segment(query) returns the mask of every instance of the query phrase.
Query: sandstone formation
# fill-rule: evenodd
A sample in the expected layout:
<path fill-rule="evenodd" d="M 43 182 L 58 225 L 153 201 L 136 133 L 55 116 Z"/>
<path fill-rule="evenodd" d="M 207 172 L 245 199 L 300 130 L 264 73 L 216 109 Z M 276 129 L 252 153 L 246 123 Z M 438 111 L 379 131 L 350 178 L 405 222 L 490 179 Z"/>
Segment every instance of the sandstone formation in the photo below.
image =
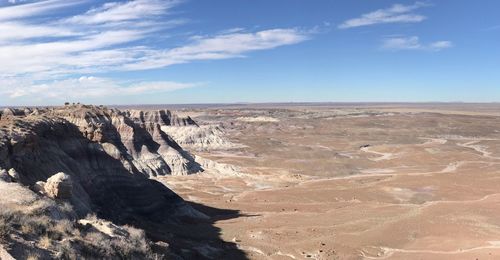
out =
<path fill-rule="evenodd" d="M 15 169 L 13 168 L 11 168 L 8 172 L 8 174 L 11 178 L 13 181 L 17 181 L 19 179 L 19 175 Z"/>
<path fill-rule="evenodd" d="M 7 181 L 18 179 L 23 184 L 55 198 L 69 198 L 69 179 L 61 174 L 49 178 L 60 171 L 72 177 L 72 194 L 70 200 L 80 215 L 94 211 L 106 216 L 114 216 L 120 221 L 136 217 L 138 213 L 146 215 L 152 219 L 169 219 L 164 215 L 171 211 L 185 209 L 182 199 L 162 185 L 148 178 L 152 176 L 171 174 L 187 174 L 202 171 L 201 167 L 188 152 L 183 150 L 174 140 L 160 129 L 160 125 L 197 125 L 189 118 L 180 119 L 167 111 L 144 112 L 138 111 L 122 111 L 100 107 L 79 105 L 37 110 L 37 114 L 33 114 L 33 109 L 4 109 L 0 123 L 0 169 L 11 169 L 5 174 L 2 170 L 1 178 Z M 42 190 L 40 182 L 49 179 Z M 126 212 L 121 214 L 115 212 Z"/>
<path fill-rule="evenodd" d="M 114 158 L 120 160 L 125 168 L 132 173 L 139 172 L 151 176 L 165 175 L 169 174 L 176 175 L 184 175 L 198 172 L 202 170 L 189 153 L 185 151 L 169 136 L 159 129 L 163 125 L 197 125 L 189 118 L 180 118 L 167 111 L 121 111 L 114 109 L 101 108 L 89 106 L 80 105 L 71 107 L 64 107 L 51 110 L 47 113 L 65 119 L 70 123 L 78 127 L 83 136 L 90 140 L 99 144 L 101 149 Z"/>
<path fill-rule="evenodd" d="M 214 246 L 223 247 L 228 246 L 218 240 L 217 232 L 209 227 L 210 217 L 196 210 L 154 177 L 164 175 L 185 175 L 204 171 L 203 167 L 169 135 L 161 129 L 166 126 L 185 127 L 199 127 L 190 117 L 180 117 L 168 111 L 123 111 L 101 107 L 81 105 L 70 105 L 62 107 L 29 109 L 4 109 L 0 117 L 0 179 L 6 185 L 15 184 L 17 194 L 24 190 L 29 196 L 31 202 L 44 198 L 58 205 L 68 204 L 71 218 L 84 218 L 89 214 L 96 214 L 99 219 L 104 219 L 118 225 L 131 225 L 145 230 L 149 237 L 159 241 L 165 241 L 172 245 L 177 254 L 198 257 L 197 247 L 202 248 L 211 243 L 206 240 L 185 242 L 185 236 L 173 239 L 173 234 L 185 232 L 184 223 L 206 223 L 205 232 L 213 233 L 212 238 Z M 53 218 L 60 218 L 60 213 L 54 214 Z M 3 203 L 10 196 L 2 197 Z"/>
<path fill-rule="evenodd" d="M 173 137 L 176 142 L 184 147 L 200 151 L 219 150 L 224 150 L 236 148 L 241 148 L 242 146 L 231 142 L 224 137 L 225 133 L 222 127 L 217 125 L 204 125 L 200 126 L 196 125 L 190 125 L 185 127 L 171 126 L 162 126 L 161 128 L 164 132 Z"/>
<path fill-rule="evenodd" d="M 71 199 L 73 186 L 72 181 L 70 176 L 62 172 L 56 174 L 49 178 L 45 184 L 43 189 L 47 196 L 56 199 Z"/>

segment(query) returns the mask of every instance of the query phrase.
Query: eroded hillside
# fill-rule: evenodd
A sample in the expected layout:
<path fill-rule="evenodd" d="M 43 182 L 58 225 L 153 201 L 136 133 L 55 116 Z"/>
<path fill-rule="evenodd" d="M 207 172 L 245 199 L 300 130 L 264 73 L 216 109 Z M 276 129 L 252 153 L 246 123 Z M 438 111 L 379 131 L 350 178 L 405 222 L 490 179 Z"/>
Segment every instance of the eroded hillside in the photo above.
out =
<path fill-rule="evenodd" d="M 182 175 L 203 172 L 203 168 L 190 153 L 186 151 L 161 129 L 162 126 L 197 126 L 190 117 L 182 118 L 168 111 L 122 111 L 100 107 L 80 105 L 69 105 L 65 107 L 29 109 L 4 109 L 0 116 L 0 154 L 2 223 L 1 243 L 7 253 L 18 258 L 24 258 L 32 254 L 40 258 L 73 258 L 77 255 L 88 258 L 125 258 L 129 257 L 148 258 L 176 257 L 193 258 L 215 257 L 226 254 L 237 256 L 240 252 L 218 238 L 217 229 L 211 226 L 210 217 L 198 211 L 153 177 L 163 175 Z M 134 228 L 145 230 L 147 236 L 143 235 Z"/>

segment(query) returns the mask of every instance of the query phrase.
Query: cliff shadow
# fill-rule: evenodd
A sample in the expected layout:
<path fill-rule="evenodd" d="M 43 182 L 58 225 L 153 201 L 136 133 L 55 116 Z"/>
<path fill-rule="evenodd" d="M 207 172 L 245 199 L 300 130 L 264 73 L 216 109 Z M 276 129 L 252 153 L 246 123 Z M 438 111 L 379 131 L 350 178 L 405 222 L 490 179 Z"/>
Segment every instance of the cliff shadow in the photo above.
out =
<path fill-rule="evenodd" d="M 163 237 L 163 234 L 157 230 L 149 235 L 153 239 L 166 240 L 171 246 L 172 253 L 185 259 L 214 259 L 243 260 L 249 259 L 245 252 L 240 249 L 236 243 L 232 242 L 224 241 L 221 236 L 221 229 L 214 224 L 220 220 L 233 219 L 241 217 L 247 217 L 250 215 L 241 214 L 239 210 L 214 208 L 206 205 L 193 202 L 185 201 L 188 206 L 208 216 L 208 219 L 201 219 L 189 217 L 178 217 L 179 222 L 171 223 L 164 223 L 160 229 L 165 229 L 173 237 L 169 238 Z"/>

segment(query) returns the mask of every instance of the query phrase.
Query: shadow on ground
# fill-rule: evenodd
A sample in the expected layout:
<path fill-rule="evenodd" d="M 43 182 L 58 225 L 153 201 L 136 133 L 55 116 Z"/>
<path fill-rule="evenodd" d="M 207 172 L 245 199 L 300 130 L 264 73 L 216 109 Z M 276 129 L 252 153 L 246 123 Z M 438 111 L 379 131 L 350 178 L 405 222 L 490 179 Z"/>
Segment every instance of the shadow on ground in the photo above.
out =
<path fill-rule="evenodd" d="M 223 209 L 215 208 L 193 202 L 185 202 L 195 209 L 210 217 L 206 220 L 192 219 L 186 218 L 182 220 L 182 223 L 178 224 L 168 225 L 168 231 L 174 236 L 169 242 L 174 253 L 186 259 L 229 259 L 233 260 L 245 259 L 249 259 L 245 253 L 239 248 L 236 243 L 224 241 L 221 237 L 221 230 L 213 224 L 217 221 L 243 217 L 247 217 L 247 215 L 240 214 L 239 210 Z"/>

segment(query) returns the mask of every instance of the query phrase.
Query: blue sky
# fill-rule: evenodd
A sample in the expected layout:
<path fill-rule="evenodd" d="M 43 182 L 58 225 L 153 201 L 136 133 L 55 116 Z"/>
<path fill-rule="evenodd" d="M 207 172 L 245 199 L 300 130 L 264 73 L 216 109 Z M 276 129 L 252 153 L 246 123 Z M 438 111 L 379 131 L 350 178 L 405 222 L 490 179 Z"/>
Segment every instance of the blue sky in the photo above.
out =
<path fill-rule="evenodd" d="M 336 102 L 381 101 L 447 101 L 500 102 L 500 2 L 493 0 L 475 2 L 462 0 L 418 1 L 356 0 L 335 1 L 329 0 L 210 0 L 136 0 L 132 1 L 60 0 L 0 0 L 0 105 L 55 105 L 65 101 L 104 104 L 277 102 L 328 101 Z"/>

